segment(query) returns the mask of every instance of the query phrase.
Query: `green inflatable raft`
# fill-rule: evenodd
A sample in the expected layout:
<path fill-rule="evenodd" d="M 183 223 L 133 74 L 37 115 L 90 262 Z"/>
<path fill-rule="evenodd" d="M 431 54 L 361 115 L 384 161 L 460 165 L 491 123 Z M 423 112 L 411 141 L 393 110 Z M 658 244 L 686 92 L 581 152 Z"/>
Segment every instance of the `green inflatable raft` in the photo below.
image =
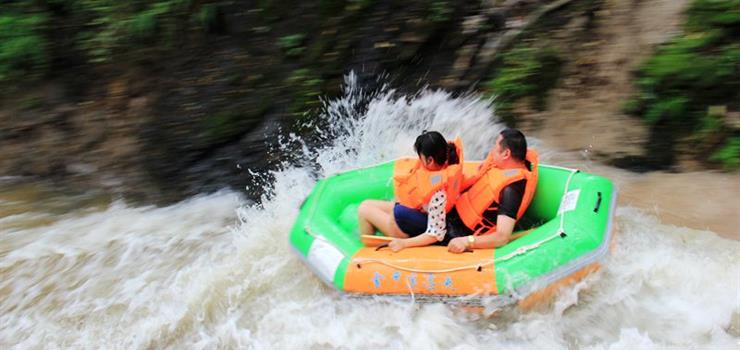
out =
<path fill-rule="evenodd" d="M 340 292 L 352 295 L 411 297 L 422 300 L 439 300 L 447 302 L 480 303 L 483 299 L 502 304 L 517 302 L 525 308 L 553 295 L 558 288 L 571 283 L 598 269 L 607 255 L 612 239 L 612 222 L 615 210 L 616 190 L 612 182 L 603 177 L 557 166 L 540 165 L 537 188 L 530 207 L 517 225 L 516 239 L 498 249 L 479 249 L 469 253 L 455 254 L 447 252 L 446 247 L 432 246 L 405 249 L 399 252 L 364 245 L 358 234 L 357 208 L 364 199 L 394 200 L 392 180 L 394 165 L 392 161 L 374 166 L 347 171 L 319 180 L 302 205 L 289 237 L 291 246 L 320 279 Z M 468 162 L 465 166 L 466 172 L 473 172 L 478 162 Z"/>

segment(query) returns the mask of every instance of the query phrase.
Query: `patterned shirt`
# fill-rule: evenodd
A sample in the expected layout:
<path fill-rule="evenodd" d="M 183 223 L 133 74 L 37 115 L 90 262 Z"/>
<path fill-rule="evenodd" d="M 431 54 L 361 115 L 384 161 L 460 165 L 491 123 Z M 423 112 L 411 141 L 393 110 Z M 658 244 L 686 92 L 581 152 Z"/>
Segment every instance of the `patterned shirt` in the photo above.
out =
<path fill-rule="evenodd" d="M 446 201 L 446 194 L 444 190 L 439 190 L 432 196 L 428 204 L 424 206 L 428 214 L 427 227 L 426 231 L 423 233 L 435 237 L 438 241 L 442 241 L 446 234 L 446 215 L 445 211 Z"/>

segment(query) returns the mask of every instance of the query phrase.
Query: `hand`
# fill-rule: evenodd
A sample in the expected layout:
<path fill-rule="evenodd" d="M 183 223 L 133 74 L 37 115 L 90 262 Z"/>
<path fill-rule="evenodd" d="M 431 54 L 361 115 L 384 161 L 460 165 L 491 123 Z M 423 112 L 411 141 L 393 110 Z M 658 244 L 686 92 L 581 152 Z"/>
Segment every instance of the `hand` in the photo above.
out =
<path fill-rule="evenodd" d="M 394 252 L 397 252 L 404 249 L 406 247 L 405 244 L 405 240 L 403 239 L 393 239 L 388 245 L 390 249 Z"/>
<path fill-rule="evenodd" d="M 467 241 L 467 237 L 456 237 L 458 238 L 453 238 L 448 244 L 448 251 L 452 253 L 461 253 L 465 252 L 468 248 Z"/>

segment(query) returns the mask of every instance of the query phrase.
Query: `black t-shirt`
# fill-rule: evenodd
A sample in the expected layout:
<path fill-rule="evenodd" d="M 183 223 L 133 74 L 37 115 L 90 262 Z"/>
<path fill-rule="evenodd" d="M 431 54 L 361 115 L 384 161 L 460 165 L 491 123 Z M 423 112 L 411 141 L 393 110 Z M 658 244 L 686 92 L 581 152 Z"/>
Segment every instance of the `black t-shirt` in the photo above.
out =
<path fill-rule="evenodd" d="M 526 179 L 522 179 L 507 186 L 501 191 L 499 203 L 493 203 L 483 214 L 484 219 L 495 224 L 497 221 L 497 215 L 505 215 L 513 219 L 516 219 L 522 201 L 526 186 Z"/>

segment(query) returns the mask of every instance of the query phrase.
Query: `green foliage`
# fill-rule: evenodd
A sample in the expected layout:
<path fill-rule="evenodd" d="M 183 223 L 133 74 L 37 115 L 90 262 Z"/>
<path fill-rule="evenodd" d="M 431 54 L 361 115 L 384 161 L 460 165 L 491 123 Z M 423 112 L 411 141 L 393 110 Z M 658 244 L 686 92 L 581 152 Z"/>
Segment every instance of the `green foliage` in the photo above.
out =
<path fill-rule="evenodd" d="M 651 105 L 647 110 L 645 114 L 645 119 L 650 123 L 656 123 L 659 121 L 667 118 L 673 120 L 682 120 L 687 114 L 687 110 L 689 99 L 684 96 L 678 96 L 676 97 L 671 97 L 663 99 Z"/>
<path fill-rule="evenodd" d="M 688 11 L 689 17 L 687 21 L 686 29 L 690 31 L 700 31 L 708 27 L 723 27 L 721 28 L 737 31 L 740 24 L 740 1 L 736 0 L 695 0 Z"/>
<path fill-rule="evenodd" d="M 447 21 L 452 18 L 453 10 L 452 5 L 448 1 L 442 0 L 435 0 L 430 3 L 429 13 L 427 17 L 429 21 L 438 23 Z"/>
<path fill-rule="evenodd" d="M 285 81 L 287 86 L 291 86 L 295 90 L 293 94 L 295 96 L 293 103 L 290 107 L 290 112 L 299 115 L 305 114 L 310 109 L 316 107 L 320 104 L 319 97 L 324 80 L 319 76 L 310 70 L 305 68 L 294 70 L 291 74 Z"/>
<path fill-rule="evenodd" d="M 29 80 L 42 76 L 49 70 L 51 62 L 66 61 L 71 57 L 82 56 L 90 63 L 108 62 L 118 55 L 131 55 L 123 60 L 139 57 L 151 57 L 153 50 L 169 49 L 187 31 L 192 8 L 192 0 L 136 0 L 126 1 L 104 0 L 48 0 L 3 3 L 0 15 L 0 81 L 19 79 Z M 214 12 L 215 5 L 205 4 L 196 9 L 202 9 L 204 24 L 209 28 L 216 24 L 213 19 L 218 17 L 218 12 Z M 52 23 L 53 27 L 47 28 L 47 23 Z M 143 56 L 140 50 L 148 50 Z"/>
<path fill-rule="evenodd" d="M 86 53 L 90 62 L 97 63 L 110 61 L 116 52 L 126 52 L 139 47 L 170 45 L 176 31 L 181 23 L 186 23 L 189 15 L 190 0 L 123 1 L 105 0 L 77 0 L 67 2 L 65 6 L 71 9 L 72 17 L 86 22 L 81 31 L 77 35 L 76 45 Z"/>
<path fill-rule="evenodd" d="M 139 42 L 145 42 L 151 40 L 156 36 L 157 27 L 157 14 L 152 11 L 144 11 L 135 15 L 131 21 L 129 29 L 129 33 L 133 39 Z"/>
<path fill-rule="evenodd" d="M 497 114 L 511 123 L 513 116 L 513 106 L 516 101 L 526 97 L 533 97 L 533 103 L 532 107 L 541 110 L 545 108 L 547 92 L 556 84 L 559 77 L 562 61 L 553 49 L 545 48 L 517 47 L 503 54 L 502 62 L 494 78 L 484 85 L 495 97 L 496 110 Z"/>
<path fill-rule="evenodd" d="M 699 134 L 702 138 L 707 138 L 713 135 L 720 134 L 722 130 L 723 126 L 722 120 L 723 116 L 714 114 L 709 111 L 702 119 Z"/>
<path fill-rule="evenodd" d="M 46 17 L 41 15 L 2 14 L 0 18 L 0 82 L 21 77 L 27 78 L 36 78 L 45 73 L 48 67 L 47 41 L 41 32 L 46 22 Z"/>
<path fill-rule="evenodd" d="M 722 147 L 710 156 L 710 161 L 718 162 L 727 170 L 735 170 L 740 168 L 740 137 L 734 136 L 728 139 Z"/>
<path fill-rule="evenodd" d="M 240 134 L 245 125 L 253 125 L 252 118 L 241 111 L 222 111 L 207 117 L 204 121 L 203 127 L 205 132 L 206 140 L 209 142 L 222 142 Z"/>
<path fill-rule="evenodd" d="M 202 6 L 198 14 L 198 20 L 201 26 L 205 32 L 210 33 L 219 33 L 225 31 L 225 22 L 223 16 L 222 10 L 218 5 L 214 4 L 207 4 Z"/>
<path fill-rule="evenodd" d="M 640 111 L 640 110 L 642 103 L 638 97 L 634 96 L 630 98 L 623 102 L 622 107 L 621 109 L 623 113 L 630 115 L 635 115 L 641 112 Z"/>
<path fill-rule="evenodd" d="M 277 45 L 285 52 L 286 56 L 292 57 L 296 57 L 302 55 L 306 48 L 302 46 L 305 39 L 305 34 L 295 34 L 282 37 L 278 39 Z"/>
<path fill-rule="evenodd" d="M 657 51 L 655 55 L 645 62 L 638 70 L 638 86 L 640 91 L 632 100 L 640 101 L 639 105 L 633 105 L 631 110 L 634 114 L 641 115 L 650 123 L 669 122 L 677 122 L 691 129 L 700 119 L 707 107 L 712 104 L 720 104 L 732 99 L 740 85 L 740 47 L 733 38 L 740 25 L 740 0 L 696 0 L 690 8 L 684 35 L 679 36 Z"/>
<path fill-rule="evenodd" d="M 662 49 L 642 66 L 639 73 L 644 79 L 642 86 L 644 90 L 654 91 L 661 95 L 671 93 L 675 90 L 691 92 L 723 85 L 737 75 L 737 62 L 733 62 L 732 55 L 736 54 L 732 46 L 706 52 L 702 52 L 703 46 L 687 43 L 696 39 L 688 37 L 675 39 L 669 46 Z"/>
<path fill-rule="evenodd" d="M 721 133 L 717 131 L 732 129 L 722 125 L 722 118 L 707 115 L 707 107 L 714 105 L 733 105 L 740 90 L 740 46 L 735 38 L 740 32 L 740 0 L 694 0 L 687 13 L 688 17 L 683 33 L 658 49 L 655 54 L 640 66 L 637 72 L 637 82 L 638 92 L 625 103 L 624 112 L 643 117 L 648 124 L 660 124 L 670 129 L 674 136 L 687 135 L 691 141 L 702 146 L 693 148 L 697 152 L 723 143 L 732 133 Z M 715 161 L 725 163 L 732 158 L 735 143 L 730 142 L 713 156 Z"/>
<path fill-rule="evenodd" d="M 278 46 L 282 49 L 288 49 L 296 47 L 301 45 L 305 37 L 305 34 L 293 34 L 295 35 L 290 35 L 279 38 L 278 42 Z"/>

